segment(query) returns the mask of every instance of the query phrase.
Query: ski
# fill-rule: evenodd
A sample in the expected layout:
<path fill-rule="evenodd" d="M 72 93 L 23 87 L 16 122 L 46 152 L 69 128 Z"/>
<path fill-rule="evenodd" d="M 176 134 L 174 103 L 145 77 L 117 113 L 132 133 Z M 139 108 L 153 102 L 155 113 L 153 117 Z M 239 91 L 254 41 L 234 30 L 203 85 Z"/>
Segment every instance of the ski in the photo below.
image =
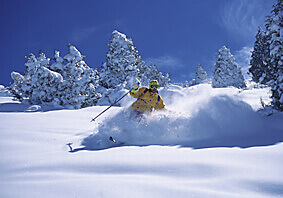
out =
<path fill-rule="evenodd" d="M 117 144 L 126 144 L 123 142 L 118 142 L 114 139 L 113 138 L 111 135 L 109 138 L 109 140 Z"/>

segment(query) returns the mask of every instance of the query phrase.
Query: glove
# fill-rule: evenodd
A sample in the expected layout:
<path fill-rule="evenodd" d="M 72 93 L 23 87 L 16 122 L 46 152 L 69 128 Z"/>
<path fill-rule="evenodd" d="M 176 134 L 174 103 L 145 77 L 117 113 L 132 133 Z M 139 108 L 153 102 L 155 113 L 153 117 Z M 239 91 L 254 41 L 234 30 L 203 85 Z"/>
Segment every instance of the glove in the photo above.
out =
<path fill-rule="evenodd" d="M 138 84 L 134 84 L 132 88 L 132 89 L 137 90 L 138 90 L 139 86 Z"/>
<path fill-rule="evenodd" d="M 138 84 L 134 84 L 132 88 L 131 92 L 134 94 L 138 92 L 139 85 Z"/>

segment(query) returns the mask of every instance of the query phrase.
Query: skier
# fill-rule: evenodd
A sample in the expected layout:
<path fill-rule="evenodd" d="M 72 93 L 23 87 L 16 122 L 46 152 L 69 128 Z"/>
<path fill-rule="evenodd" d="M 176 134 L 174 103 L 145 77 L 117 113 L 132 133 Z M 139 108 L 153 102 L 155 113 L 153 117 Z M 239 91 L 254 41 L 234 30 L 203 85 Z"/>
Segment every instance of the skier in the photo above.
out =
<path fill-rule="evenodd" d="M 161 110 L 165 108 L 165 106 L 161 97 L 159 96 L 158 92 L 159 84 L 157 80 L 152 80 L 149 85 L 149 89 L 146 87 L 140 87 L 136 84 L 134 84 L 130 93 L 131 96 L 138 99 L 131 105 L 131 109 L 133 113 L 134 111 L 136 115 L 140 115 L 146 112 L 147 113 L 151 112 L 154 110 Z"/>
<path fill-rule="evenodd" d="M 164 106 L 163 99 L 159 96 L 158 92 L 159 84 L 157 80 L 152 80 L 149 85 L 149 89 L 146 87 L 140 87 L 140 89 L 138 84 L 134 84 L 131 91 L 130 90 L 130 95 L 135 98 L 137 98 L 137 100 L 132 104 L 130 109 L 131 109 L 130 117 L 140 118 L 139 119 L 139 123 L 143 117 L 144 119 L 144 113 L 149 113 L 153 111 L 154 110 L 160 110 L 165 109 L 165 104 Z M 122 145 L 126 143 L 117 141 L 111 136 L 110 135 L 109 140 L 115 143 Z"/>

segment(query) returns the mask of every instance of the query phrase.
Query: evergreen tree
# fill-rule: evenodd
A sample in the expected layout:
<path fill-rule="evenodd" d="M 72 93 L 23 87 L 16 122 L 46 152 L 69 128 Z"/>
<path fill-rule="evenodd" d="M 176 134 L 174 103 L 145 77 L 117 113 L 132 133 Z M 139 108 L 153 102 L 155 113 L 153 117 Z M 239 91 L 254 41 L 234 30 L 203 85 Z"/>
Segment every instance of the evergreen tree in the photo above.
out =
<path fill-rule="evenodd" d="M 29 57 L 26 57 L 27 61 L 25 64 L 27 71 L 24 76 L 24 80 L 22 86 L 22 91 L 21 89 L 22 95 L 22 96 L 28 98 L 32 98 L 33 90 L 33 84 L 38 80 L 34 78 L 36 74 L 36 73 L 41 66 L 40 64 L 40 60 L 39 62 L 34 54 L 30 54 Z M 42 52 L 39 53 L 42 54 Z"/>
<path fill-rule="evenodd" d="M 53 101 L 56 97 L 58 93 L 58 88 L 60 84 L 63 80 L 62 75 L 58 73 L 51 70 L 47 68 L 45 64 L 38 66 L 37 70 L 33 76 L 31 76 L 29 84 L 31 85 L 29 86 L 30 92 L 29 90 L 30 95 L 28 97 L 31 104 L 37 104 L 52 103 Z"/>
<path fill-rule="evenodd" d="M 127 38 L 126 35 L 119 32 L 116 30 L 112 32 L 112 36 L 109 45 L 108 43 L 109 50 L 106 56 L 106 61 L 103 65 L 100 74 L 100 82 L 104 87 L 109 88 L 114 88 L 121 84 L 126 83 L 126 88 L 130 88 L 131 85 L 127 84 L 132 78 L 139 78 L 139 64 L 143 64 L 143 62 L 139 56 L 137 51 L 132 40 Z"/>
<path fill-rule="evenodd" d="M 276 5 L 275 3 L 273 6 L 273 10 L 271 11 L 271 15 L 267 16 L 266 25 L 265 23 L 266 29 L 266 34 L 267 40 L 266 44 L 268 45 L 269 49 L 269 53 L 267 57 L 266 56 L 266 61 L 268 69 L 268 73 L 267 74 L 270 79 L 271 79 L 269 84 L 272 88 L 278 77 L 279 71 L 281 67 L 282 69 L 282 61 L 283 49 L 282 42 L 283 44 L 282 34 L 283 18 L 282 14 L 283 6 L 283 0 L 278 0 Z"/>
<path fill-rule="evenodd" d="M 151 66 L 148 66 L 146 65 L 144 63 L 140 69 L 140 73 L 139 78 L 142 86 L 148 86 L 151 80 L 152 76 Z"/>
<path fill-rule="evenodd" d="M 241 71 L 241 67 L 236 63 L 234 58 L 229 49 L 227 49 L 224 45 L 222 48 L 218 50 L 218 56 L 215 65 L 215 69 L 213 75 L 212 87 L 217 88 L 232 86 L 239 88 L 242 88 L 246 87 L 244 80 L 244 78 Z"/>
<path fill-rule="evenodd" d="M 55 54 L 53 59 L 55 60 L 53 64 L 50 66 L 51 70 L 61 73 L 62 73 L 64 66 L 64 60 L 61 56 L 60 58 L 60 52 L 56 50 L 55 50 L 54 54 L 55 52 Z"/>
<path fill-rule="evenodd" d="M 147 66 L 138 53 L 132 39 L 128 39 L 125 34 L 122 34 L 116 30 L 112 32 L 112 35 L 109 46 L 109 50 L 106 56 L 106 62 L 104 63 L 100 72 L 100 84 L 106 88 L 110 88 L 114 89 L 120 85 L 124 83 L 126 89 L 130 89 L 132 85 L 132 79 L 138 79 L 142 85 L 147 86 L 151 80 L 157 80 L 160 82 L 160 86 L 165 86 L 169 84 L 170 80 L 169 74 L 163 74 L 159 72 L 156 66 Z"/>
<path fill-rule="evenodd" d="M 140 58 L 139 70 L 140 74 L 139 72 L 139 78 L 138 78 L 141 83 L 141 85 L 146 86 L 148 86 L 151 80 L 152 76 L 151 66 L 147 66 L 144 61 L 143 62 Z"/>
<path fill-rule="evenodd" d="M 269 81 L 272 80 L 268 74 L 269 73 L 267 64 L 266 62 L 268 58 L 269 52 L 269 48 L 266 41 L 267 40 L 265 31 L 260 27 L 259 28 L 258 33 L 257 33 L 253 51 L 251 57 L 250 63 L 251 67 L 250 66 L 249 71 L 252 75 L 253 80 L 258 83 L 264 84 L 268 84 Z"/>
<path fill-rule="evenodd" d="M 147 84 L 144 85 L 148 86 L 151 80 L 157 80 L 159 82 L 159 86 L 161 87 L 165 87 L 169 85 L 170 81 L 170 74 L 166 74 L 164 75 L 161 71 L 160 73 L 155 65 L 151 66 L 152 65 L 148 66 L 147 72 L 145 73 L 143 78 L 146 79 L 147 79 Z"/>
<path fill-rule="evenodd" d="M 49 59 L 46 58 L 44 53 L 40 52 L 38 59 L 32 54 L 27 58 L 28 60 L 26 64 L 27 71 L 24 76 L 23 76 L 16 72 L 12 72 L 11 76 L 14 80 L 14 84 L 10 87 L 14 92 L 18 92 L 18 94 L 14 94 L 19 100 L 23 100 L 24 98 L 28 98 L 30 103 L 33 104 L 51 103 L 56 95 L 59 85 L 63 80 L 61 75 L 48 69 Z"/>
<path fill-rule="evenodd" d="M 64 58 L 67 62 L 63 69 L 62 74 L 64 80 L 59 89 L 61 94 L 60 96 L 61 100 L 61 104 L 66 105 L 70 105 L 76 108 L 80 108 L 88 106 L 91 106 L 95 104 L 99 98 L 99 94 L 96 94 L 95 91 L 97 87 L 99 79 L 97 74 L 97 70 L 93 71 L 83 60 L 84 56 L 82 56 L 80 52 L 72 45 L 69 45 L 69 53 Z"/>
<path fill-rule="evenodd" d="M 100 96 L 101 95 L 95 92 L 98 85 L 98 71 L 92 69 L 83 61 L 83 57 L 79 51 L 74 46 L 70 45 L 69 48 L 69 54 L 64 57 L 68 64 L 63 65 L 63 59 L 59 56 L 59 52 L 55 50 L 55 62 L 49 67 L 50 59 L 46 57 L 41 51 L 39 57 L 35 57 L 32 53 L 28 58 L 26 65 L 27 71 L 24 76 L 16 72 L 12 72 L 11 76 L 15 82 L 10 87 L 11 93 L 18 99 L 22 101 L 26 97 L 31 104 L 43 104 L 62 105 L 71 106 L 75 108 L 80 108 L 95 105 Z"/>
<path fill-rule="evenodd" d="M 206 71 L 202 68 L 200 64 L 198 64 L 197 67 L 195 81 L 196 84 L 199 84 L 208 82 L 207 75 Z"/>
<path fill-rule="evenodd" d="M 40 64 L 42 66 L 48 68 L 49 67 L 50 59 L 51 58 L 46 58 L 46 56 L 40 49 L 39 56 L 37 59 L 37 60 Z"/>
<path fill-rule="evenodd" d="M 272 103 L 275 108 L 281 111 L 283 111 L 283 70 L 280 70 L 280 74 L 279 72 L 278 77 L 276 81 L 275 85 L 272 89 Z"/>
<path fill-rule="evenodd" d="M 283 98 L 282 94 L 283 88 L 283 0 L 277 0 L 277 4 L 273 5 L 273 9 L 270 16 L 268 16 L 268 18 L 266 22 L 266 26 L 268 38 L 267 41 L 269 45 L 270 51 L 270 58 L 268 62 L 268 63 L 270 67 L 270 75 L 273 76 L 274 83 L 272 86 L 272 97 L 273 101 L 272 102 L 275 108 L 279 109 L 279 110 L 283 111 Z"/>

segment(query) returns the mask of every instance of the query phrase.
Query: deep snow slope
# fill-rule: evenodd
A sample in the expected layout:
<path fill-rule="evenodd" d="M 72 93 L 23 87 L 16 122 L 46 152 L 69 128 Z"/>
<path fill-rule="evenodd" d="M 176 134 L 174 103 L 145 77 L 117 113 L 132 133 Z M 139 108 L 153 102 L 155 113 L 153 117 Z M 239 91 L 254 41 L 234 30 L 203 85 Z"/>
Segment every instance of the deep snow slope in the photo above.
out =
<path fill-rule="evenodd" d="M 166 111 L 154 112 L 150 115 L 146 115 L 142 118 L 134 118 L 126 107 L 117 114 L 113 113 L 105 119 L 91 135 L 84 139 L 83 144 L 87 150 L 94 150 L 108 148 L 117 145 L 107 139 L 111 136 L 118 142 L 126 143 L 122 145 L 138 145 L 142 146 L 149 145 L 176 145 L 188 147 L 199 148 L 222 146 L 231 147 L 249 147 L 259 145 L 267 145 L 274 144 L 283 139 L 282 128 L 278 128 L 278 124 L 272 122 L 268 117 L 256 112 L 261 106 L 260 97 L 265 103 L 269 102 L 269 92 L 268 88 L 255 90 L 241 90 L 233 88 L 212 89 L 210 85 L 204 84 L 184 89 L 180 87 L 174 86 L 161 90 L 160 94 L 163 98 L 166 104 Z M 276 113 L 273 117 L 281 116 Z"/>
<path fill-rule="evenodd" d="M 269 93 L 267 89 L 241 91 L 233 88 L 213 89 L 208 85 L 202 85 L 184 89 L 173 86 L 160 91 L 168 110 L 164 112 L 156 112 L 140 120 L 129 118 L 125 107 L 113 107 L 94 122 L 89 121 L 107 107 L 94 107 L 77 110 L 44 110 L 47 108 L 32 108 L 15 102 L 8 98 L 0 98 L 0 197 L 107 197 L 196 197 L 205 198 L 218 197 L 225 198 L 276 197 L 283 196 L 283 173 L 282 169 L 283 159 L 283 121 L 283 113 L 276 112 L 270 116 L 264 116 L 255 111 L 260 108 L 260 97 L 267 102 Z M 126 144 L 120 145 L 109 140 L 109 135 Z M 129 96 L 123 103 L 127 105 L 133 101 Z M 73 152 L 69 152 L 68 143 L 72 143 Z M 31 110 L 41 110 L 35 112 Z"/>

